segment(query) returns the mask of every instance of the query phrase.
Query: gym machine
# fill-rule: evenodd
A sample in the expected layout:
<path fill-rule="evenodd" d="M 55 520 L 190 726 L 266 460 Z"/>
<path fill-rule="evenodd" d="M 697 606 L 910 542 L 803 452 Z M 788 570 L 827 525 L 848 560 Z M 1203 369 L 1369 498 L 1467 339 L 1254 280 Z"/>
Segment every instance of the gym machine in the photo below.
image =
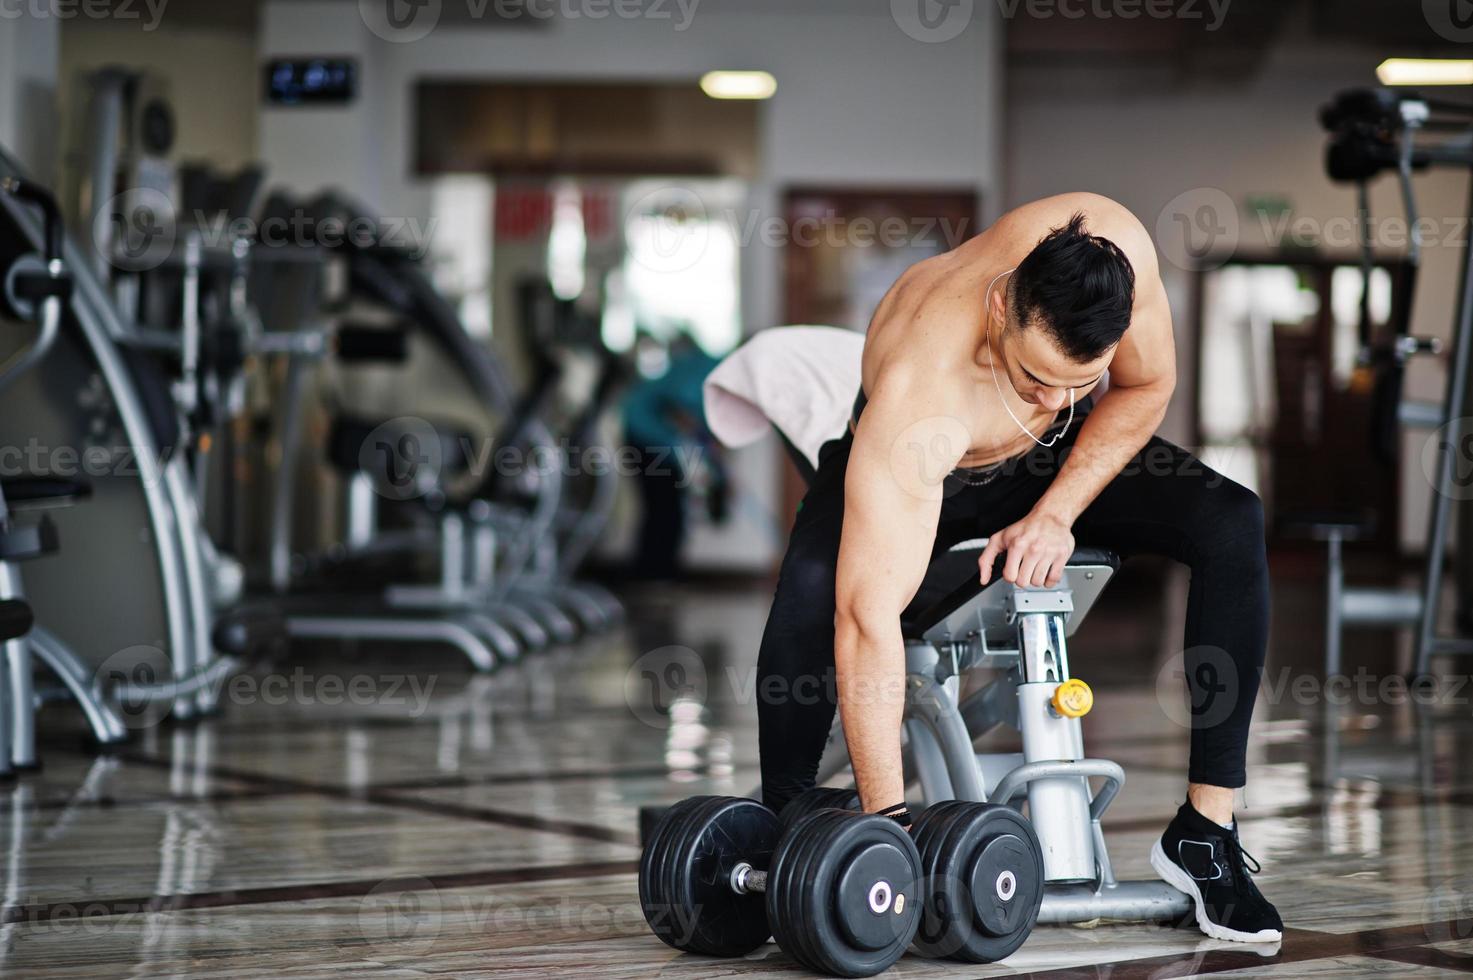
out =
<path fill-rule="evenodd" d="M 34 522 L 21 523 L 12 511 L 17 499 L 46 508 L 64 506 L 88 493 L 88 487 L 70 480 L 29 479 L 15 473 L 0 480 L 0 607 L 5 608 L 7 625 L 0 664 L 0 776 L 36 768 L 34 664 L 43 664 L 60 679 L 86 714 L 95 740 L 101 745 L 120 743 L 128 734 L 122 717 L 107 703 L 83 660 L 47 629 L 36 624 L 30 607 L 24 603 L 19 564 L 55 553 L 59 543 L 55 525 L 44 511 Z M 41 253 L 23 252 L 11 261 L 4 275 L 4 307 L 17 318 L 37 325 L 35 340 L 0 364 L 0 392 L 10 387 L 45 359 L 61 335 L 63 312 L 74 283 L 62 259 L 61 214 L 52 196 L 37 185 L 15 176 L 0 177 L 0 197 L 26 210 L 39 210 L 42 222 Z"/>
<path fill-rule="evenodd" d="M 130 336 L 105 289 L 63 230 L 55 207 L 42 207 L 42 216 L 15 201 L 14 193 L 0 198 L 9 230 L 3 241 L 10 257 L 6 306 L 20 319 L 40 317 L 44 327 L 20 370 L 8 375 L 5 437 L 17 446 L 31 442 L 70 452 L 85 463 L 86 479 L 49 471 L 62 457 L 43 459 L 48 471 L 6 479 L 9 502 L 47 509 L 34 526 L 33 558 L 56 551 L 53 513 L 75 543 L 62 557 L 29 565 L 24 578 L 38 624 L 23 642 L 32 656 L 62 678 L 63 692 L 31 691 L 31 657 L 11 659 L 12 753 L 17 766 L 35 765 L 32 715 L 37 701 L 60 693 L 81 706 L 97 745 L 117 744 L 128 735 L 120 705 L 149 721 L 163 705 L 176 721 L 214 711 L 223 681 L 257 657 L 278 648 L 285 633 L 269 610 L 218 601 L 189 474 L 179 446 L 184 436 L 165 381 L 142 360 L 131 358 L 118 339 Z M 71 285 L 68 295 L 40 305 L 15 292 L 29 270 L 54 264 Z M 0 178 L 50 199 L 0 153 Z M 111 556 L 109 562 L 85 561 L 77 556 L 82 549 Z M 90 615 L 76 616 L 78 598 L 87 603 Z M 37 247 L 53 258 L 26 258 Z M 86 498 L 86 506 L 56 510 Z"/>
<path fill-rule="evenodd" d="M 1332 180 L 1356 184 L 1363 276 L 1358 362 L 1375 372 L 1375 406 L 1378 422 L 1372 444 L 1378 458 L 1389 462 L 1399 455 L 1399 434 L 1405 429 L 1427 430 L 1437 441 L 1426 540 L 1426 558 L 1420 589 L 1347 586 L 1343 566 L 1343 543 L 1369 533 L 1368 517 L 1360 514 L 1324 514 L 1293 521 L 1328 546 L 1326 675 L 1341 673 L 1343 628 L 1360 624 L 1399 625 L 1415 627 L 1413 677 L 1430 678 L 1432 657 L 1473 653 L 1473 639 L 1441 633 L 1441 599 L 1451 508 L 1459 493 L 1457 465 L 1473 340 L 1473 252 L 1465 244 L 1451 347 L 1445 350 L 1448 368 L 1443 400 L 1434 404 L 1402 398 L 1402 383 L 1407 363 L 1414 357 L 1443 355 L 1445 346 L 1438 340 L 1410 334 L 1410 310 L 1425 240 L 1412 176 L 1436 166 L 1473 170 L 1473 107 L 1383 88 L 1343 92 L 1321 110 L 1320 121 L 1330 134 L 1325 167 Z M 1384 173 L 1396 174 L 1410 233 L 1406 261 L 1408 269 L 1393 300 L 1391 336 L 1374 336 L 1369 312 L 1373 247 L 1370 237 L 1369 181 Z M 1473 548 L 1473 530 L 1465 529 L 1465 544 Z"/>

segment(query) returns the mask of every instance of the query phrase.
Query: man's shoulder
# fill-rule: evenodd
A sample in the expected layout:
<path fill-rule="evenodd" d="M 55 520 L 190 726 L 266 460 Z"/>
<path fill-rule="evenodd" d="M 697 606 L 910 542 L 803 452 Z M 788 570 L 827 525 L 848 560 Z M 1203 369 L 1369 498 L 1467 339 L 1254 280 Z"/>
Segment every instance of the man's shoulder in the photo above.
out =
<path fill-rule="evenodd" d="M 1137 217 L 1123 204 L 1107 196 L 1087 191 L 1072 191 L 1037 199 L 1020 205 L 1002 215 L 997 224 L 1024 233 L 1041 237 L 1055 228 L 1065 225 L 1077 214 L 1084 214 L 1087 231 L 1106 237 L 1123 232 L 1144 231 L 1144 227 Z"/>
<path fill-rule="evenodd" d="M 1123 251 L 1139 274 L 1144 269 L 1154 268 L 1156 260 L 1155 246 L 1146 227 L 1130 209 L 1114 199 L 1094 192 L 1072 191 L 1038 199 L 1019 206 L 1003 215 L 995 226 L 1005 237 L 1028 249 L 1055 229 L 1067 225 L 1075 215 L 1082 214 L 1085 219 L 1085 229 L 1088 233 L 1108 239 Z"/>

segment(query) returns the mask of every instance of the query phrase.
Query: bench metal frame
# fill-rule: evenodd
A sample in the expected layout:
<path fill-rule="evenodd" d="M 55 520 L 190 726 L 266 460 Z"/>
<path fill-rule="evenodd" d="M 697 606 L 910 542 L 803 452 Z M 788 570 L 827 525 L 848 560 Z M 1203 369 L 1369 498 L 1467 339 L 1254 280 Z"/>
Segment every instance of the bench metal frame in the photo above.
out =
<path fill-rule="evenodd" d="M 1163 921 L 1181 918 L 1191 909 L 1188 896 L 1161 880 L 1120 881 L 1115 876 L 1100 821 L 1123 787 L 1126 775 L 1118 763 L 1085 755 L 1080 719 L 1058 715 L 1049 703 L 1057 687 L 1070 677 L 1067 641 L 1114 572 L 1114 562 L 1089 559 L 1068 565 L 1058 588 L 1026 589 L 996 580 L 906 641 L 907 697 L 903 726 L 907 784 L 918 783 L 926 806 L 949 798 L 1026 807 L 1043 848 L 1046 884 L 1039 922 L 1064 923 L 1098 920 Z M 977 753 L 974 742 L 1002 725 L 1021 732 L 1023 753 Z M 820 782 L 836 777 L 849 766 L 838 721 L 818 776 Z M 959 702 L 962 676 L 979 668 L 1001 671 L 996 678 Z M 954 547 L 951 553 L 980 551 L 986 542 L 972 541 Z"/>

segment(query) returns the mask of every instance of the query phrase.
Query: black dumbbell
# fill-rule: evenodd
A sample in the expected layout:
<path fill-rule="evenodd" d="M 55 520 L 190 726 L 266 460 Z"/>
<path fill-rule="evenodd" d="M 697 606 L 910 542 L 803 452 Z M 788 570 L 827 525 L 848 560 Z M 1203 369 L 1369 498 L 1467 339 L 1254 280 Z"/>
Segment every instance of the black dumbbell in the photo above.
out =
<path fill-rule="evenodd" d="M 1009 956 L 1026 940 L 1036 922 L 1042 898 L 1043 869 L 1041 848 L 1030 822 L 1012 808 L 983 803 L 947 801 L 928 809 L 915 826 L 914 835 L 930 883 L 923 891 L 923 921 L 915 944 L 923 954 L 979 962 L 992 962 Z M 819 787 L 800 794 L 784 807 L 780 816 L 785 828 L 810 813 L 829 808 L 857 811 L 862 809 L 856 790 Z"/>
<path fill-rule="evenodd" d="M 857 812 L 862 809 L 857 791 L 853 789 L 843 789 L 823 787 L 816 787 L 800 794 L 785 805 L 780 812 L 780 819 L 784 828 L 789 827 L 808 814 L 823 809 L 838 809 Z"/>
<path fill-rule="evenodd" d="M 1044 872 L 1041 846 L 1030 822 L 1016 810 L 1002 805 L 947 800 L 927 808 L 913 827 L 913 837 L 920 852 L 924 877 L 922 921 L 914 942 L 918 951 L 925 955 L 981 963 L 997 961 L 1011 954 L 1027 939 L 1037 921 L 1044 890 Z"/>
<path fill-rule="evenodd" d="M 639 843 L 642 848 L 648 845 L 652 837 L 655 828 L 669 810 L 670 806 L 658 805 L 648 805 L 640 808 L 638 814 L 638 823 Z"/>
<path fill-rule="evenodd" d="M 780 813 L 781 825 L 786 828 L 808 813 L 819 809 L 834 808 L 859 812 L 861 808 L 857 792 L 852 789 L 817 787 L 800 794 L 783 807 Z M 662 805 L 649 805 L 640 808 L 638 813 L 639 827 L 639 840 L 641 847 L 647 846 L 657 825 L 670 808 Z"/>
<path fill-rule="evenodd" d="M 641 906 L 647 922 L 660 939 L 678 950 L 732 958 L 751 952 L 773 935 L 786 953 L 805 967 L 838 976 L 863 977 L 880 973 L 899 959 L 913 938 L 920 921 L 919 893 L 920 855 L 909 833 L 889 818 L 830 809 L 809 813 L 785 830 L 775 813 L 748 798 L 695 797 L 673 806 L 656 827 L 641 859 L 639 882 Z"/>

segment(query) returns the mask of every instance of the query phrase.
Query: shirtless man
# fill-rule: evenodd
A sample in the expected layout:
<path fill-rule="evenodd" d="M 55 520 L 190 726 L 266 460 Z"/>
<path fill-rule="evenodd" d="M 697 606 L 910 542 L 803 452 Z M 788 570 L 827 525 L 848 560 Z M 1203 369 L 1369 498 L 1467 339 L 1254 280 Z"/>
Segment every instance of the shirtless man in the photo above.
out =
<path fill-rule="evenodd" d="M 764 802 L 776 810 L 813 784 L 837 701 L 863 807 L 907 819 L 901 758 L 904 658 L 900 616 L 917 591 L 932 555 L 961 540 L 990 535 L 978 572 L 985 584 L 1000 554 L 1007 581 L 1038 586 L 1055 584 L 1079 537 L 1121 554 L 1165 554 L 1191 570 L 1184 648 L 1194 707 L 1187 798 L 1151 853 L 1156 872 L 1194 895 L 1199 926 L 1215 938 L 1260 942 L 1280 939 L 1282 920 L 1250 879 L 1257 866 L 1238 843 L 1233 816 L 1234 789 L 1244 786 L 1247 734 L 1265 657 L 1269 604 L 1262 507 L 1256 496 L 1155 435 L 1175 386 L 1175 355 L 1170 314 L 1152 241 L 1139 221 L 1121 205 L 1099 195 L 1072 192 L 1021 206 L 966 244 L 907 269 L 881 302 L 868 329 L 855 422 L 849 434 L 822 447 L 818 471 L 796 519 L 759 655 L 758 691 L 808 691 L 819 678 L 827 698 L 765 697 L 758 700 Z M 1108 388 L 1091 396 L 1108 369 Z"/>

